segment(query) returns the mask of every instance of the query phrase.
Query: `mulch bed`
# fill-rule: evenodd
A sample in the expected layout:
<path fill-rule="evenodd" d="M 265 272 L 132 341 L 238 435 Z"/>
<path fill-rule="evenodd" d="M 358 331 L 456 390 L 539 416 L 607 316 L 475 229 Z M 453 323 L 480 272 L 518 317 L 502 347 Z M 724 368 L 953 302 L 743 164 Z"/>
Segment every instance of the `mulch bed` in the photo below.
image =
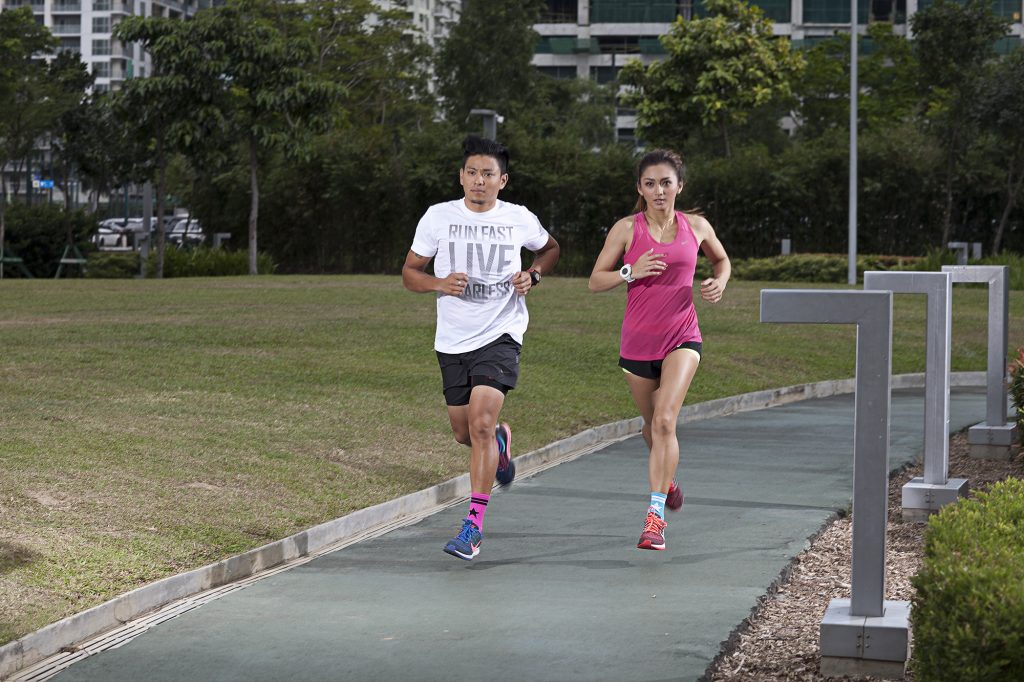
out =
<path fill-rule="evenodd" d="M 830 599 L 850 596 L 851 564 L 851 523 L 849 518 L 839 518 L 824 529 L 794 561 L 774 591 L 766 597 L 746 620 L 713 663 L 705 678 L 710 681 L 729 680 L 762 680 L 813 681 L 833 679 L 822 675 L 819 668 L 818 628 Z M 919 463 L 890 478 L 886 562 L 886 599 L 911 600 L 914 591 L 910 581 L 921 565 L 925 524 L 903 522 L 901 508 L 901 488 L 911 478 L 922 475 Z M 967 478 L 972 492 L 988 489 L 994 483 L 1009 477 L 1024 478 L 1024 458 L 1019 449 L 1009 461 L 973 459 L 969 457 L 965 431 L 950 437 L 949 474 L 951 478 Z M 904 679 L 914 680 L 911 669 Z"/>

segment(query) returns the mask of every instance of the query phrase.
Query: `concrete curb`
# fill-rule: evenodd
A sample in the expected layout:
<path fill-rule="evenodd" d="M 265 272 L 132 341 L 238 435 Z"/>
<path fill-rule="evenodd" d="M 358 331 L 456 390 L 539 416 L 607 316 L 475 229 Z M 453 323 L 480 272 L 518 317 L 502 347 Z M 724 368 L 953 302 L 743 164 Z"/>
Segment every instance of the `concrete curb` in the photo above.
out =
<path fill-rule="evenodd" d="M 283 539 L 201 568 L 166 578 L 133 590 L 83 612 L 66 618 L 0 647 L 0 680 L 61 652 L 75 651 L 76 644 L 122 626 L 127 622 L 179 600 L 244 579 L 295 560 L 333 550 L 358 536 L 380 533 L 466 499 L 471 491 L 468 473 L 429 488 L 334 519 Z M 854 379 L 820 382 L 754 392 L 682 407 L 678 422 L 685 423 L 810 399 L 850 393 L 854 391 Z M 525 476 L 593 451 L 604 445 L 639 433 L 643 419 L 637 417 L 595 427 L 515 458 L 518 473 Z M 964 372 L 951 374 L 951 387 L 985 386 L 986 372 Z M 892 376 L 892 389 L 924 387 L 924 373 Z"/>

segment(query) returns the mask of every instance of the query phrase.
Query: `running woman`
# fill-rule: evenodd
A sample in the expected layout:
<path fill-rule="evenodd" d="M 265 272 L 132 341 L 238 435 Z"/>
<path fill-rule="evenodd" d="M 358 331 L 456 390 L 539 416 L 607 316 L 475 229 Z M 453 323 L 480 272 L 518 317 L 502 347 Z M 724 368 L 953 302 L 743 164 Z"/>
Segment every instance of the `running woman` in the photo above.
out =
<path fill-rule="evenodd" d="M 638 549 L 665 550 L 665 509 L 680 510 L 684 495 L 674 479 L 679 460 L 679 445 L 676 432 L 677 418 L 702 355 L 702 339 L 693 300 L 695 267 L 699 248 L 713 265 L 713 275 L 699 284 L 700 297 L 711 303 L 720 301 L 731 273 L 730 260 L 711 226 L 703 216 L 676 211 L 675 202 L 684 185 L 684 167 L 680 155 L 668 150 L 654 150 L 640 160 L 637 177 L 638 200 L 633 215 L 621 219 L 611 228 L 590 276 L 589 287 L 592 292 L 607 291 L 626 283 L 627 301 L 621 333 L 619 364 L 643 421 L 642 435 L 650 451 L 648 468 L 650 500 Z"/>
<path fill-rule="evenodd" d="M 509 153 L 502 144 L 470 135 L 464 142 L 463 165 L 458 174 L 465 197 L 431 206 L 421 218 L 403 268 L 403 284 L 409 291 L 437 294 L 435 346 L 450 423 L 456 442 L 471 447 L 470 462 L 471 498 L 468 512 L 457 535 L 446 544 L 443 551 L 469 562 L 478 554 L 483 540 L 483 522 L 495 477 L 502 484 L 510 483 L 516 474 L 510 453 L 511 433 L 508 423 L 497 423 L 507 393 L 516 386 L 521 348 L 529 320 L 525 297 L 558 262 L 559 246 L 527 208 L 499 200 L 498 195 L 508 182 Z M 524 272 L 520 256 L 522 247 L 535 253 L 531 267 Z M 433 275 L 425 271 L 433 259 Z"/>

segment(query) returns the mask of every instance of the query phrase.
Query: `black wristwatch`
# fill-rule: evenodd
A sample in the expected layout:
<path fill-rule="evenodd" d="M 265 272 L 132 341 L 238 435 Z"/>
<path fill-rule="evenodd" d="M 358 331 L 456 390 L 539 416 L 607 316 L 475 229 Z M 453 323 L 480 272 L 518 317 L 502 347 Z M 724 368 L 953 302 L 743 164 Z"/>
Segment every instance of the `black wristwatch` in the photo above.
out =
<path fill-rule="evenodd" d="M 531 286 L 536 286 L 540 283 L 541 279 L 541 275 L 538 271 L 531 269 L 529 272 L 531 280 Z"/>

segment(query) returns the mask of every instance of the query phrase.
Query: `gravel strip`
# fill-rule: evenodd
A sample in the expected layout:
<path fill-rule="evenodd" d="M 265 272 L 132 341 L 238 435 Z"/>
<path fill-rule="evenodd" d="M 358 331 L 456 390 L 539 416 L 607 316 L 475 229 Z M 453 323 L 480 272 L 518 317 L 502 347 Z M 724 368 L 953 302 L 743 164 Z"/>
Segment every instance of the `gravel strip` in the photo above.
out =
<path fill-rule="evenodd" d="M 705 678 L 711 682 L 722 680 L 765 680 L 814 681 L 833 679 L 822 675 L 819 670 L 818 626 L 831 598 L 849 597 L 851 569 L 851 521 L 844 516 L 829 524 L 794 561 L 784 574 L 776 590 L 763 599 L 750 617 L 746 619 L 710 667 Z M 886 562 L 886 599 L 909 600 L 914 596 L 910 580 L 921 564 L 925 523 L 903 523 L 901 508 L 901 487 L 913 477 L 923 475 L 919 462 L 890 478 Z M 1024 478 L 1024 457 L 1019 450 L 1009 462 L 969 458 L 966 432 L 950 437 L 950 478 L 967 478 L 972 494 L 1008 477 Z M 906 680 L 914 680 L 913 672 L 909 670 Z"/>

